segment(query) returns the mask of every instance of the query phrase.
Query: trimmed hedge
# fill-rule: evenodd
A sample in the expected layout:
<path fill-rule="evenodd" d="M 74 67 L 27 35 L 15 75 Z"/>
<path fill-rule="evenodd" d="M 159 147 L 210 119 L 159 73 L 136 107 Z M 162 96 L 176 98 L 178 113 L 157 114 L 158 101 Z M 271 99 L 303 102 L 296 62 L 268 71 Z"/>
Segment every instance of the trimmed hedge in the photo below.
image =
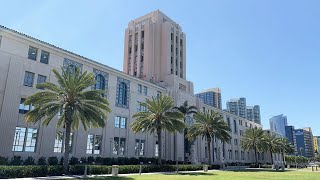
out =
<path fill-rule="evenodd" d="M 10 178 L 31 177 L 54 176 L 62 175 L 63 171 L 63 167 L 60 165 L 51 165 L 45 166 L 37 165 L 30 165 L 28 166 L 0 166 L 0 178 Z M 171 172 L 176 171 L 176 165 L 142 165 L 142 173 L 155 172 Z M 110 174 L 113 166 L 97 165 L 88 165 L 88 174 Z M 120 165 L 119 168 L 119 174 L 139 173 L 140 165 Z M 70 165 L 70 174 L 77 175 L 84 175 L 85 165 Z M 179 165 L 179 171 L 189 171 L 202 170 L 204 165 Z M 221 167 L 218 165 L 211 165 L 208 169 L 218 169 Z"/>

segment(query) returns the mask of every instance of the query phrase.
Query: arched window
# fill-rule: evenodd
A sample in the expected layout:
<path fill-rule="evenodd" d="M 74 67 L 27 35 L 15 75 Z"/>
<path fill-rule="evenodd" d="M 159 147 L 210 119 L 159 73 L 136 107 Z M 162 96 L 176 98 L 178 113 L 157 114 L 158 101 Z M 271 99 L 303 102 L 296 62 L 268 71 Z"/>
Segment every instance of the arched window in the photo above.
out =
<path fill-rule="evenodd" d="M 125 82 L 121 82 L 119 85 L 118 90 L 119 90 L 118 103 L 118 104 L 127 105 L 127 84 Z"/>
<path fill-rule="evenodd" d="M 67 69 L 67 73 L 73 73 L 74 74 L 77 70 L 78 69 L 77 66 L 76 66 L 72 64 L 71 64 L 69 65 L 68 65 Z"/>
<path fill-rule="evenodd" d="M 95 81 L 96 79 L 95 89 L 101 90 L 105 90 L 105 79 L 103 75 L 99 74 L 97 76 L 96 74 Z"/>

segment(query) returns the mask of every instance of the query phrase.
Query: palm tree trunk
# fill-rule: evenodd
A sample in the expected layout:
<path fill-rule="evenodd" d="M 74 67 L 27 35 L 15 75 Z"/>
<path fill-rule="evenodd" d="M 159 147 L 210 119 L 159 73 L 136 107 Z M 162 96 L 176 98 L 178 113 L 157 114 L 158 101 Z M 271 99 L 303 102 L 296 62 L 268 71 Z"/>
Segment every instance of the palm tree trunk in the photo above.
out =
<path fill-rule="evenodd" d="M 161 134 L 161 130 L 158 129 L 157 131 L 158 139 L 158 164 L 160 164 L 161 166 L 162 162 L 162 157 L 161 159 L 162 151 L 162 141 Z"/>
<path fill-rule="evenodd" d="M 68 121 L 66 121 L 65 126 L 66 131 L 65 134 L 64 151 L 65 149 L 64 154 L 64 158 L 63 163 L 64 173 L 67 174 L 70 172 L 68 170 L 69 166 L 69 161 L 70 145 L 70 139 L 71 127 L 71 123 Z"/>
<path fill-rule="evenodd" d="M 257 154 L 257 150 L 256 146 L 254 150 L 255 152 L 255 156 L 256 164 L 258 164 Z"/>
<path fill-rule="evenodd" d="M 272 151 L 270 151 L 271 159 L 271 165 L 275 164 L 273 162 L 273 155 Z"/>
<path fill-rule="evenodd" d="M 207 138 L 208 150 L 208 155 L 209 161 L 208 162 L 210 166 L 211 164 L 211 138 L 209 138 L 211 137 Z"/>

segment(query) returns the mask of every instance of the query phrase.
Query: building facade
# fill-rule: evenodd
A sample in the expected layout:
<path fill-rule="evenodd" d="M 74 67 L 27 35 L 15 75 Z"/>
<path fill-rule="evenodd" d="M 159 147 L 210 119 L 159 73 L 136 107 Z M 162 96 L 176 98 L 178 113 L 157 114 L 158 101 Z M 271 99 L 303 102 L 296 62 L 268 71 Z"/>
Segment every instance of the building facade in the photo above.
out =
<path fill-rule="evenodd" d="M 197 139 L 187 152 L 184 147 L 184 134 L 173 135 L 167 132 L 162 132 L 162 158 L 168 160 L 184 160 L 196 164 L 208 161 L 208 146 L 212 146 L 213 159 L 214 163 L 231 162 L 254 162 L 254 151 L 246 151 L 240 147 L 240 140 L 245 130 L 254 127 L 263 128 L 259 124 L 233 114 L 208 105 L 194 95 L 193 84 L 186 80 L 185 69 L 185 36 L 180 27 L 158 10 L 131 22 L 126 30 L 125 47 L 124 72 L 119 71 L 110 67 L 63 49 L 2 26 L 0 26 L 0 140 L 0 156 L 6 157 L 19 156 L 26 158 L 30 156 L 36 158 L 53 156 L 62 157 L 64 149 L 64 129 L 56 126 L 59 113 L 48 126 L 44 126 L 39 122 L 35 124 L 27 124 L 24 119 L 25 114 L 33 107 L 22 104 L 26 97 L 42 90 L 35 87 L 36 83 L 47 82 L 57 83 L 51 69 L 69 68 L 76 68 L 93 73 L 96 77 L 97 84 L 91 88 L 101 89 L 105 91 L 104 95 L 109 101 L 111 112 L 106 120 L 107 124 L 105 128 L 92 128 L 86 131 L 81 127 L 72 133 L 71 144 L 71 156 L 78 157 L 96 156 L 105 157 L 155 157 L 159 155 L 157 138 L 155 134 L 145 133 L 134 134 L 128 125 L 134 121 L 132 114 L 146 109 L 139 104 L 149 98 L 163 94 L 167 94 L 173 98 L 176 106 L 182 105 L 184 101 L 188 101 L 190 105 L 195 105 L 200 111 L 216 111 L 221 113 L 230 128 L 232 139 L 229 143 L 221 143 L 217 138 L 209 145 L 202 138 Z M 138 42 L 137 62 L 133 61 L 129 62 L 129 39 L 131 27 L 135 27 L 131 33 L 133 42 L 137 31 Z M 165 45 L 160 45 L 166 40 L 170 40 L 173 34 L 173 40 Z M 143 37 L 145 37 L 144 48 L 141 43 Z M 157 38 L 169 36 L 162 41 Z M 147 49 L 151 45 L 155 49 Z M 169 48 L 173 47 L 173 55 Z M 142 62 L 141 56 L 142 52 L 144 53 Z M 188 117 L 191 123 L 193 117 Z M 137 44 L 131 43 L 132 47 Z M 135 53 L 135 49 L 130 52 Z"/>
<path fill-rule="evenodd" d="M 203 100 L 204 103 L 210 106 L 220 109 L 222 109 L 222 104 L 221 93 L 221 89 L 219 88 L 211 88 L 213 89 L 209 89 L 196 94 L 195 93 L 196 97 L 197 97 Z"/>
<path fill-rule="evenodd" d="M 313 137 L 312 133 L 311 128 L 305 128 L 301 129 L 296 129 L 294 130 L 294 134 L 296 138 L 296 154 L 302 156 L 309 158 L 315 157 L 314 156 L 313 138 Z"/>
<path fill-rule="evenodd" d="M 269 120 L 270 124 L 270 128 L 271 130 L 276 132 L 280 134 L 281 134 L 281 136 L 285 137 L 286 133 L 285 128 L 286 125 L 287 127 L 287 117 L 281 114 L 281 115 L 274 116 Z"/>

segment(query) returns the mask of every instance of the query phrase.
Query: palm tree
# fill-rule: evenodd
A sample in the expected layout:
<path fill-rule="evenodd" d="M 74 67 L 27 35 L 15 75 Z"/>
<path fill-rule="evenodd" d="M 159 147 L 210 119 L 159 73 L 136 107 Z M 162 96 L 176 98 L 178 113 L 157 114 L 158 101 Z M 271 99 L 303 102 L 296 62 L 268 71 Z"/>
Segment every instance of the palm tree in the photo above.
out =
<path fill-rule="evenodd" d="M 295 152 L 295 148 L 293 144 L 292 146 L 292 144 L 288 142 L 287 138 L 279 138 L 278 141 L 278 147 L 283 158 L 283 162 L 285 162 L 285 155 L 287 154 L 291 154 Z"/>
<path fill-rule="evenodd" d="M 212 139 L 215 137 L 223 142 L 228 142 L 231 138 L 230 133 L 229 135 L 230 129 L 224 120 L 220 113 L 216 112 L 198 112 L 194 117 L 195 122 L 189 127 L 187 136 L 189 140 L 194 140 L 201 135 L 202 139 L 206 138 L 208 146 L 209 164 L 211 164 L 211 149 L 210 147 Z"/>
<path fill-rule="evenodd" d="M 60 116 L 57 123 L 57 127 L 61 127 L 65 128 L 64 156 L 64 160 L 63 164 L 65 173 L 68 173 L 70 146 L 70 136 L 71 130 L 76 130 L 81 122 L 81 124 L 85 130 L 89 127 L 104 127 L 107 116 L 110 111 L 108 100 L 100 95 L 104 92 L 101 90 L 85 90 L 94 85 L 96 82 L 93 74 L 87 72 L 81 73 L 80 70 L 70 71 L 66 71 L 62 67 L 62 75 L 55 68 L 53 72 L 59 83 L 55 84 L 48 82 L 37 84 L 37 88 L 44 89 L 26 98 L 25 104 L 30 105 L 32 104 L 35 108 L 26 114 L 25 118 L 27 123 L 35 123 L 42 120 L 42 124 L 47 126 L 56 115 L 60 112 Z"/>
<path fill-rule="evenodd" d="M 271 133 L 264 133 L 263 139 L 262 142 L 263 146 L 263 150 L 265 150 L 265 151 L 270 153 L 271 159 L 271 163 L 273 166 L 273 154 L 279 152 L 279 139 L 275 133 L 269 132 Z"/>
<path fill-rule="evenodd" d="M 147 111 L 145 112 L 138 112 L 131 117 L 136 118 L 136 120 L 131 123 L 131 127 L 134 133 L 144 132 L 147 131 L 151 133 L 156 133 L 158 137 L 158 163 L 161 164 L 162 146 L 162 140 L 161 135 L 163 130 L 167 130 L 169 132 L 175 132 L 177 131 L 182 132 L 185 127 L 183 120 L 183 113 L 173 110 L 174 102 L 171 97 L 164 95 L 160 95 L 160 98 L 152 97 L 152 99 L 146 99 L 146 103 L 141 103 L 142 106 L 146 107 Z"/>
<path fill-rule="evenodd" d="M 185 101 L 182 105 L 178 107 L 174 107 L 174 109 L 180 111 L 184 116 L 184 122 L 187 123 L 186 120 L 187 117 L 193 114 L 196 114 L 197 112 L 198 111 L 196 106 L 190 106 L 188 105 L 188 101 Z M 187 128 L 185 128 L 184 133 L 185 139 L 184 137 L 185 151 L 188 147 L 189 143 L 187 138 L 186 137 L 187 132 Z M 177 147 L 176 147 L 177 145 L 173 148 L 175 148 L 175 151 L 174 151 L 177 155 L 176 151 Z M 177 163 L 178 161 L 178 160 L 176 156 L 175 156 Z M 176 139 L 175 137 L 175 141 L 178 141 Z M 177 144 L 176 142 L 174 143 Z"/>
<path fill-rule="evenodd" d="M 247 129 L 244 134 L 244 135 L 241 140 L 241 147 L 246 150 L 248 151 L 250 150 L 254 150 L 255 154 L 255 160 L 258 165 L 257 152 L 262 150 L 264 132 L 263 131 L 261 128 L 254 127 L 254 128 Z"/>

